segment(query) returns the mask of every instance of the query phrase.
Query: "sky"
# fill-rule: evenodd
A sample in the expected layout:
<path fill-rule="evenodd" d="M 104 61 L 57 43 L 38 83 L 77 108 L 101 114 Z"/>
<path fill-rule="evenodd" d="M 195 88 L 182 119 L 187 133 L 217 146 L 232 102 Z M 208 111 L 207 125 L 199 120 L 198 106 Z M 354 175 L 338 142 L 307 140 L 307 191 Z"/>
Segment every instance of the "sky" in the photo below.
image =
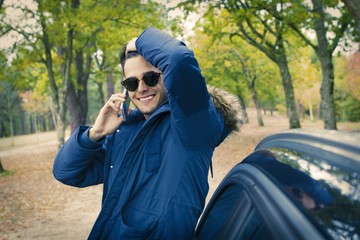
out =
<path fill-rule="evenodd" d="M 187 18 L 186 20 L 185 18 L 184 27 L 185 33 L 186 33 L 184 37 L 180 37 L 180 36 L 177 38 L 185 38 L 192 35 L 193 33 L 193 29 L 196 23 L 199 19 L 200 17 L 199 15 L 195 13 L 191 13 Z M 161 3 L 168 7 L 174 7 L 182 1 L 180 0 L 152 0 L 155 2 Z M 179 17 L 183 18 L 185 17 L 183 12 L 179 9 L 177 9 L 169 12 L 169 16 L 172 17 Z M 186 39 L 181 39 L 184 40 Z"/>
<path fill-rule="evenodd" d="M 18 34 L 13 33 L 11 34 L 5 38 L 4 37 L 0 38 L 0 49 L 10 48 L 13 44 L 13 43 L 22 39 Z M 21 10 L 10 9 L 6 9 L 6 14 L 7 16 L 6 21 L 9 22 L 18 22 L 18 20 L 23 14 Z M 19 3 L 24 5 L 28 8 L 34 10 L 36 8 L 32 0 L 24 0 L 20 2 L 16 0 L 5 0 L 3 6 L 3 7 L 7 5 L 8 4 L 12 4 L 16 3 L 19 4 Z M 26 23 L 31 25 L 31 22 Z"/>

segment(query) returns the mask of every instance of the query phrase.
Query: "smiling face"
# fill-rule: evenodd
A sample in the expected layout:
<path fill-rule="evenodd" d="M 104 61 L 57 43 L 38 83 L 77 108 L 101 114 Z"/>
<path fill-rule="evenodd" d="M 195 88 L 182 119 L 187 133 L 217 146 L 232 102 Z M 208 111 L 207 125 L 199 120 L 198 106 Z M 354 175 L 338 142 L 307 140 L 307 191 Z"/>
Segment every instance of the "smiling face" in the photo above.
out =
<path fill-rule="evenodd" d="M 158 84 L 152 87 L 147 86 L 142 79 L 138 82 L 138 88 L 134 91 L 128 91 L 130 99 L 137 108 L 144 114 L 145 118 L 149 117 L 157 107 L 167 100 L 166 90 L 164 84 L 162 75 L 161 74 Z M 124 67 L 125 78 L 134 77 L 141 79 L 144 74 L 151 71 L 160 72 L 160 70 L 156 68 L 147 62 L 141 55 L 134 57 L 126 60 Z"/>

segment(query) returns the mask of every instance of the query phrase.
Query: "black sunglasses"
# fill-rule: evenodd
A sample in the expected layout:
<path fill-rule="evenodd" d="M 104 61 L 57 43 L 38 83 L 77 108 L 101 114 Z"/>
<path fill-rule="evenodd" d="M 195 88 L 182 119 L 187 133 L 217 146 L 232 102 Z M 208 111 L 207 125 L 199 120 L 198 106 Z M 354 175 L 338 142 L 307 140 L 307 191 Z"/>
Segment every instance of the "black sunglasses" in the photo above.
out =
<path fill-rule="evenodd" d="M 141 79 L 139 79 L 135 77 L 130 77 L 120 82 L 128 91 L 134 91 L 138 88 L 139 82 L 139 81 L 143 80 L 146 85 L 150 87 L 157 85 L 161 73 L 153 71 L 149 71 L 151 72 L 146 72 Z"/>

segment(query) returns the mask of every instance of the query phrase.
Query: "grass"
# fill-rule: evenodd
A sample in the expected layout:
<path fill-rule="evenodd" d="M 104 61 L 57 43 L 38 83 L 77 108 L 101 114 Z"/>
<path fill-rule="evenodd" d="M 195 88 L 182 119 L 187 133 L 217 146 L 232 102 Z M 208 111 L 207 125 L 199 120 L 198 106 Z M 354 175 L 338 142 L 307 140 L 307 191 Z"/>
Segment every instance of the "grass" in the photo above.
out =
<path fill-rule="evenodd" d="M 1 172 L 0 173 L 0 177 L 9 176 L 15 175 L 13 174 L 16 172 L 12 171 L 5 170 Z"/>

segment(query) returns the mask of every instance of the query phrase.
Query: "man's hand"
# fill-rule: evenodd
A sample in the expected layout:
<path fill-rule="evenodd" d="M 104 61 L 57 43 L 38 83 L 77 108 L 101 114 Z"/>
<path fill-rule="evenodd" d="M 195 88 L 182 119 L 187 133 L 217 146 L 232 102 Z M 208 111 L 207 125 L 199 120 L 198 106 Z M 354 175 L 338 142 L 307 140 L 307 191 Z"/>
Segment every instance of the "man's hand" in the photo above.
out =
<path fill-rule="evenodd" d="M 126 53 L 129 52 L 133 51 L 137 51 L 135 43 L 137 39 L 138 38 L 134 38 L 132 39 L 128 42 L 128 43 L 126 47 Z"/>
<path fill-rule="evenodd" d="M 116 93 L 118 94 L 113 94 L 100 111 L 95 122 L 93 126 L 89 131 L 89 139 L 95 142 L 99 140 L 105 136 L 114 132 L 119 126 L 123 122 L 123 118 L 118 116 L 120 109 L 120 104 L 126 100 L 126 96 L 121 93 Z"/>

